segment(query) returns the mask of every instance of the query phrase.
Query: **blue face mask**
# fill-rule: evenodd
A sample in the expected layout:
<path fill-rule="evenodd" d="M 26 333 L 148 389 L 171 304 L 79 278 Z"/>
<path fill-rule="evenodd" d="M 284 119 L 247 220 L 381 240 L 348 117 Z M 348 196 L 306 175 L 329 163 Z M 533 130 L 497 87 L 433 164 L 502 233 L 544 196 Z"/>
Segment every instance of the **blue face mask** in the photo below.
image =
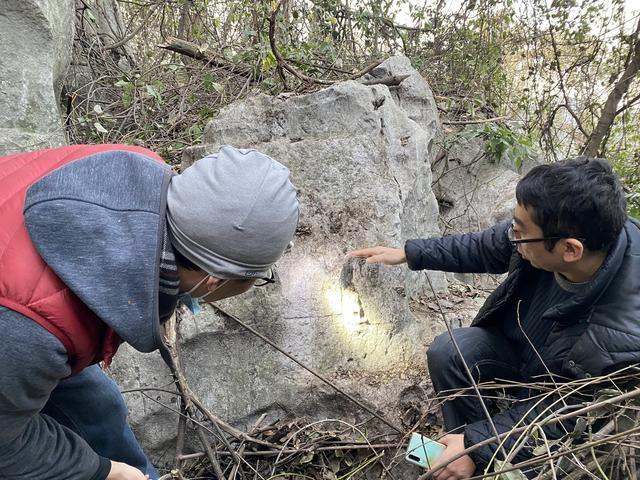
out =
<path fill-rule="evenodd" d="M 191 314 L 198 315 L 202 310 L 200 301 L 211 292 L 207 292 L 206 294 L 199 297 L 193 297 L 191 294 L 201 286 L 209 277 L 209 275 L 207 275 L 191 289 L 187 292 L 178 296 L 179 301 L 193 313 Z"/>
<path fill-rule="evenodd" d="M 179 296 L 179 301 L 189 309 L 194 315 L 198 315 L 202 310 L 200 303 L 200 298 L 194 298 L 189 294 L 185 293 L 185 294 Z"/>

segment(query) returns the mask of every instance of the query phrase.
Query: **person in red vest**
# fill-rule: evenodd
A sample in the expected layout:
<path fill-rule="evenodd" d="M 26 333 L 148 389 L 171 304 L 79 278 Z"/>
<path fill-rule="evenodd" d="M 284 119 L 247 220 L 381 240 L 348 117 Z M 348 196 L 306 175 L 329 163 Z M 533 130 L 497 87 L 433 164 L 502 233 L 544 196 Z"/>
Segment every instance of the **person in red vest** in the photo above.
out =
<path fill-rule="evenodd" d="M 158 473 L 145 456 L 127 423 L 127 408 L 117 386 L 100 370 L 99 362 L 108 365 L 123 340 L 142 352 L 158 350 L 168 362 L 170 357 L 160 335 L 160 325 L 172 315 L 179 301 L 197 314 L 200 303 L 214 301 L 248 291 L 258 279 L 271 279 L 270 271 L 294 235 L 298 218 L 298 201 L 286 167 L 258 151 L 224 147 L 177 175 L 154 153 L 146 149 L 117 145 L 84 145 L 0 157 L 0 328 L 4 335 L 0 348 L 0 478 L 27 480 L 119 480 L 158 479 Z"/>

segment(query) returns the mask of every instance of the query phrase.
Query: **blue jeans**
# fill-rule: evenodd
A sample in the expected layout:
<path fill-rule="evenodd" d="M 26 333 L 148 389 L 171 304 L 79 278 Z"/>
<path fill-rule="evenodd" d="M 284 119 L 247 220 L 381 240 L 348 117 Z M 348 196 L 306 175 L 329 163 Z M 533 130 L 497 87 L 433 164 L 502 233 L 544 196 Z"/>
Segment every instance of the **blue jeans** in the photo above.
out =
<path fill-rule="evenodd" d="M 42 412 L 78 434 L 100 455 L 115 461 L 123 462 L 139 469 L 150 476 L 152 480 L 158 479 L 159 475 L 142 450 L 127 422 L 127 407 L 117 385 L 96 365 L 92 365 L 78 374 L 60 382 L 53 391 Z"/>

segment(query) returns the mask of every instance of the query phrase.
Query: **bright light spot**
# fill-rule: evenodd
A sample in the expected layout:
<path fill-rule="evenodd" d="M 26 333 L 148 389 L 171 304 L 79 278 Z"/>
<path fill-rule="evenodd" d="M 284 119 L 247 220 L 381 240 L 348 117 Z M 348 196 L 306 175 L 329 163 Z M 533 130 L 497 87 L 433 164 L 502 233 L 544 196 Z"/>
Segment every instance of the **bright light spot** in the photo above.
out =
<path fill-rule="evenodd" d="M 326 289 L 325 296 L 332 314 L 338 317 L 345 328 L 349 333 L 353 333 L 357 331 L 362 323 L 367 322 L 364 316 L 356 294 L 352 291 L 344 289 L 336 285 L 334 285 Z"/>

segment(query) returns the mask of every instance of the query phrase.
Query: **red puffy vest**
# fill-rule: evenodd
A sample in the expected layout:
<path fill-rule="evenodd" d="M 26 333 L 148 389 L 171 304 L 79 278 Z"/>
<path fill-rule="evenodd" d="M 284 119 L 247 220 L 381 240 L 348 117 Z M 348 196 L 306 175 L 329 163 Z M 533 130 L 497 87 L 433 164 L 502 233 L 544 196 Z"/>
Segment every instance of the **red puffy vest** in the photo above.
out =
<path fill-rule="evenodd" d="M 92 364 L 102 361 L 108 364 L 122 341 L 116 333 L 104 323 L 80 301 L 46 264 L 35 249 L 25 227 L 23 213 L 26 192 L 32 184 L 63 165 L 100 152 L 115 150 L 133 151 L 162 162 L 161 158 L 147 149 L 121 145 L 79 145 L 0 157 L 0 304 L 30 318 L 59 339 L 66 349 L 72 373 L 77 373 Z"/>

